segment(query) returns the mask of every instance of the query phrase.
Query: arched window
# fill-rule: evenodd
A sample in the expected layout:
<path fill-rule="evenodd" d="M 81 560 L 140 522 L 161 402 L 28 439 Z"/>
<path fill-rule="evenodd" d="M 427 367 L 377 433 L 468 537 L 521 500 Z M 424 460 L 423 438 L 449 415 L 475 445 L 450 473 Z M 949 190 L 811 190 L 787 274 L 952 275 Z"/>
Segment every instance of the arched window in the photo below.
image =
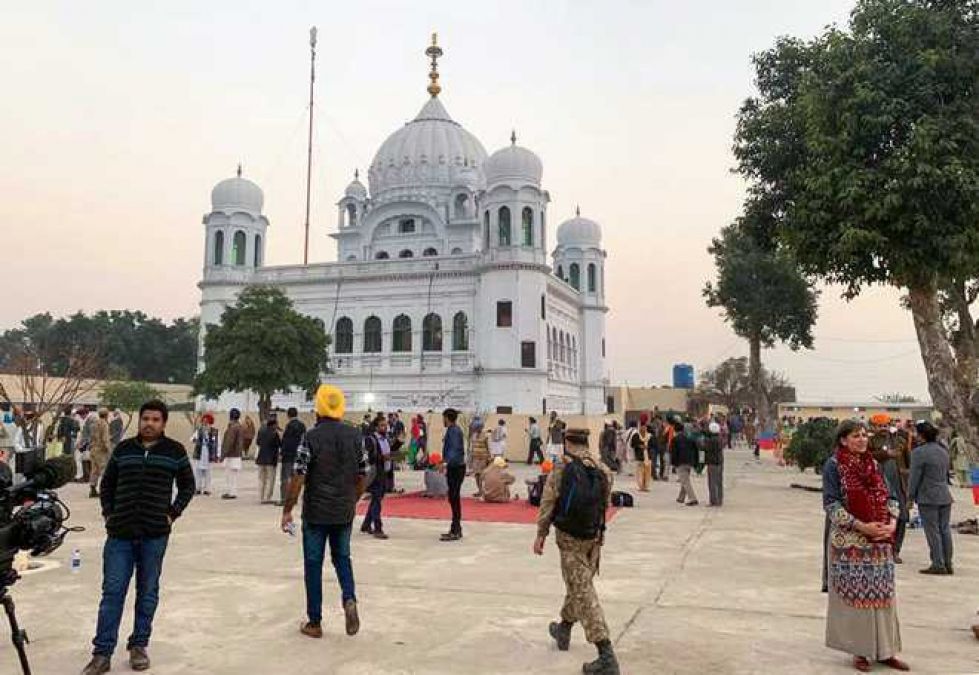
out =
<path fill-rule="evenodd" d="M 398 257 L 404 259 L 413 257 L 413 252 L 409 249 L 405 249 L 401 251 L 400 250 Z"/>
<path fill-rule="evenodd" d="M 468 203 L 468 195 L 461 193 L 456 196 L 455 201 L 455 217 L 458 219 L 463 219 L 467 217 Z"/>
<path fill-rule="evenodd" d="M 452 249 L 451 254 L 454 255 L 461 255 L 463 252 L 461 248 L 457 247 L 456 247 Z"/>
<path fill-rule="evenodd" d="M 557 276 L 558 278 L 563 280 L 564 278 L 564 272 L 563 267 L 562 265 L 558 265 L 557 270 Z"/>
<path fill-rule="evenodd" d="M 565 334 L 561 331 L 559 339 L 559 360 L 563 363 L 567 363 L 567 352 Z"/>
<path fill-rule="evenodd" d="M 382 324 L 380 319 L 375 316 L 370 316 L 365 320 L 364 327 L 363 353 L 378 353 L 382 351 Z"/>
<path fill-rule="evenodd" d="M 375 259 L 389 259 L 389 254 L 385 251 L 378 251 L 375 255 Z"/>
<path fill-rule="evenodd" d="M 232 249 L 232 258 L 235 266 L 245 266 L 246 244 L 246 236 L 244 232 L 239 230 L 234 235 Z"/>
<path fill-rule="evenodd" d="M 484 213 L 484 250 L 490 248 L 490 213 L 487 209 Z"/>
<path fill-rule="evenodd" d="M 223 231 L 216 231 L 214 238 L 213 265 L 223 265 L 224 240 L 224 235 Z"/>
<path fill-rule="evenodd" d="M 438 255 L 438 251 L 434 248 L 430 247 L 423 250 L 423 257 L 433 257 Z"/>
<path fill-rule="evenodd" d="M 551 334 L 549 330 L 546 330 L 547 336 L 547 358 L 552 361 L 553 355 L 553 344 L 551 338 Z"/>
<path fill-rule="evenodd" d="M 534 247 L 533 219 L 533 210 L 529 207 L 525 207 L 522 211 L 522 245 L 528 247 Z"/>
<path fill-rule="evenodd" d="M 347 218 L 347 223 L 346 223 L 348 227 L 355 227 L 357 224 L 357 213 L 356 208 L 354 204 L 347 204 L 346 210 Z"/>
<path fill-rule="evenodd" d="M 423 351 L 442 351 L 443 346 L 441 317 L 437 314 L 432 313 L 425 316 L 423 320 Z"/>
<path fill-rule="evenodd" d="M 466 314 L 460 311 L 456 313 L 453 319 L 453 330 L 452 347 L 454 351 L 468 351 L 469 347 L 468 340 L 468 320 Z"/>
<path fill-rule="evenodd" d="M 596 264 L 590 262 L 587 269 L 587 282 L 588 292 L 592 293 L 596 292 L 597 284 Z"/>
<path fill-rule="evenodd" d="M 335 346 L 334 351 L 338 354 L 348 354 L 353 352 L 353 325 L 352 320 L 348 317 L 342 317 L 337 320 L 334 335 Z"/>
<path fill-rule="evenodd" d="M 412 348 L 411 343 L 412 334 L 411 333 L 411 321 L 409 317 L 405 315 L 399 315 L 394 319 L 393 326 L 393 333 L 392 352 L 410 352 Z"/>
<path fill-rule="evenodd" d="M 261 267 L 262 263 L 262 239 L 261 235 L 255 235 L 254 248 L 254 267 Z"/>
<path fill-rule="evenodd" d="M 508 207 L 503 206 L 499 208 L 498 215 L 498 223 L 499 245 L 502 246 L 511 246 L 511 224 L 510 211 Z"/>
<path fill-rule="evenodd" d="M 577 290 L 580 290 L 580 269 L 578 263 L 572 263 L 569 267 L 569 282 L 571 286 Z"/>

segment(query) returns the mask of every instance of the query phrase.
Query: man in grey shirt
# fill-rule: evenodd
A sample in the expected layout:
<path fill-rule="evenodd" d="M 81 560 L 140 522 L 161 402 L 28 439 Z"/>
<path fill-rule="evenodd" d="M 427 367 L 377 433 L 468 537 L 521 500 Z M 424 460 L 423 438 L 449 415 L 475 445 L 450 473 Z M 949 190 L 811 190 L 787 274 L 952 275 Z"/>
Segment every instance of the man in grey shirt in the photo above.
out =
<path fill-rule="evenodd" d="M 915 429 L 922 444 L 912 450 L 908 496 L 909 500 L 917 504 L 930 551 L 931 566 L 919 571 L 924 574 L 953 575 L 953 545 L 950 523 L 952 497 L 948 486 L 949 466 L 949 456 L 947 450 L 937 442 L 938 429 L 928 421 L 917 422 Z"/>

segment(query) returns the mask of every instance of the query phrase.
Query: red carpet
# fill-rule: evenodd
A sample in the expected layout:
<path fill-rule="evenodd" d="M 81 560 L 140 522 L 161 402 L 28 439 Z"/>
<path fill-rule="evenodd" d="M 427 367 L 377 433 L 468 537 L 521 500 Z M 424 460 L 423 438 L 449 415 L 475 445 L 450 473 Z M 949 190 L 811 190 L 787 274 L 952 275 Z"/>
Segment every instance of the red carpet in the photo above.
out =
<path fill-rule="evenodd" d="M 463 521 L 535 524 L 538 510 L 523 499 L 504 504 L 488 503 L 469 497 L 462 497 Z M 397 495 L 389 494 L 383 500 L 382 517 L 436 520 L 451 520 L 451 512 L 447 499 L 422 497 L 420 492 Z M 365 515 L 369 501 L 360 501 L 357 505 L 357 515 Z M 619 509 L 610 507 L 606 517 L 608 522 L 612 521 Z"/>

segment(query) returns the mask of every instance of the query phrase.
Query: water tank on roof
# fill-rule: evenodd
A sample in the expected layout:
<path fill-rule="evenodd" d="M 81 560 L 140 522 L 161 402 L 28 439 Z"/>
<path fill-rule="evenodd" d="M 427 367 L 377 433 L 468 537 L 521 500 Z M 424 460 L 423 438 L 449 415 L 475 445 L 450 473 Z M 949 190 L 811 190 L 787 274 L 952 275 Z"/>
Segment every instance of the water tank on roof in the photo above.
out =
<path fill-rule="evenodd" d="M 673 365 L 673 388 L 693 389 L 695 385 L 695 378 L 694 367 L 689 364 L 682 363 Z"/>

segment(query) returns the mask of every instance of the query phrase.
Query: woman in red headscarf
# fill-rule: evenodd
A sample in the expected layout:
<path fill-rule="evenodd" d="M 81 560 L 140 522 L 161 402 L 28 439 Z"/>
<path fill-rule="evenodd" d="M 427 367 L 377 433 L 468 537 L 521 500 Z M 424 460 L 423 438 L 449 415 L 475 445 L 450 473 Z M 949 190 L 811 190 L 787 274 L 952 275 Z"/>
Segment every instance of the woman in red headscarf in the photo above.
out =
<path fill-rule="evenodd" d="M 896 670 L 909 670 L 907 664 L 897 658 L 901 644 L 895 592 L 895 567 L 893 555 L 893 541 L 899 509 L 897 501 L 893 499 L 878 465 L 868 450 L 867 428 L 861 422 L 846 420 L 837 429 L 835 454 L 826 462 L 823 472 L 823 501 L 829 524 L 827 548 L 828 593 L 829 597 L 826 626 L 826 646 L 854 655 L 854 668 L 867 673 L 875 660 Z"/>

